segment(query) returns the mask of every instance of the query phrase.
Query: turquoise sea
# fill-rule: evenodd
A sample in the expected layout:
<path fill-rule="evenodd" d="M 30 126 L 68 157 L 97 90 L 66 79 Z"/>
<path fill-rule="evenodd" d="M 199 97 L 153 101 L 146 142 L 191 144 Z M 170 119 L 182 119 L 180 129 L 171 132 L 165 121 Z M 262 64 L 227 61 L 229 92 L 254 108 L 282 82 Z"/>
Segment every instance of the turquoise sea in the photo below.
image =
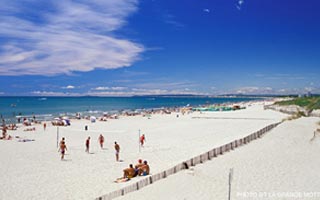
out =
<path fill-rule="evenodd" d="M 17 116 L 24 116 L 31 117 L 34 115 L 39 119 L 50 119 L 57 116 L 66 115 L 74 115 L 78 112 L 84 115 L 98 115 L 107 112 L 119 112 L 125 110 L 150 109 L 154 109 L 166 107 L 178 107 L 190 105 L 191 106 L 197 106 L 207 104 L 218 104 L 230 102 L 240 102 L 254 100 L 257 98 L 221 98 L 199 97 L 195 96 L 189 97 L 171 97 L 157 96 L 155 97 L 0 97 L 0 117 L 5 119 L 10 122 L 14 122 Z"/>

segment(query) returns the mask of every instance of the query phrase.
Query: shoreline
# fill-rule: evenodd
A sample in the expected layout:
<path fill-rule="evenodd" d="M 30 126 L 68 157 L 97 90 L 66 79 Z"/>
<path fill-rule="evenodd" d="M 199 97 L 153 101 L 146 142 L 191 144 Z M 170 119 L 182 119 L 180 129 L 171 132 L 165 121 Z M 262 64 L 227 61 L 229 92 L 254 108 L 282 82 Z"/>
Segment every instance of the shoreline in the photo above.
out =
<path fill-rule="evenodd" d="M 104 109 L 92 110 L 88 109 L 84 110 L 70 111 L 62 111 L 58 113 L 39 113 L 31 110 L 25 114 L 20 111 L 15 109 L 4 115 L 1 114 L 1 119 L 5 119 L 9 123 L 17 123 L 17 118 L 26 118 L 30 120 L 35 116 L 38 121 L 46 121 L 51 120 L 57 117 L 67 116 L 70 118 L 75 118 L 78 112 L 83 116 L 94 116 L 96 117 L 101 116 L 105 113 L 110 114 L 120 114 L 127 111 L 131 113 L 138 112 L 150 112 L 151 110 L 170 109 L 170 110 L 184 108 L 192 102 L 185 102 L 184 105 L 160 106 L 143 108 L 143 105 L 139 108 L 134 108 L 134 105 L 132 108 L 112 109 L 102 110 Z M 254 102 L 268 100 L 272 98 L 263 98 L 261 97 L 256 99 L 247 97 L 248 100 L 244 101 L 238 100 L 240 101 L 226 101 L 229 99 L 238 99 L 233 97 L 222 97 L 227 100 L 221 103 L 216 103 L 210 104 L 206 103 L 198 104 L 193 104 L 190 106 L 197 107 L 207 105 L 214 105 L 225 104 L 225 105 L 250 102 Z M 44 98 L 38 97 L 29 97 L 34 98 L 42 99 Z M 237 97 L 240 99 L 245 99 L 247 98 L 241 97 Z M 151 99 L 146 97 L 138 97 L 140 98 Z M 39 101 L 47 101 L 47 99 Z M 213 99 L 219 99 L 217 98 L 210 98 Z M 160 99 L 165 97 L 159 97 Z M 192 99 L 198 99 L 193 97 Z M 17 105 L 14 103 L 10 103 L 12 104 Z M 46 97 L 49 98 L 51 97 Z"/>

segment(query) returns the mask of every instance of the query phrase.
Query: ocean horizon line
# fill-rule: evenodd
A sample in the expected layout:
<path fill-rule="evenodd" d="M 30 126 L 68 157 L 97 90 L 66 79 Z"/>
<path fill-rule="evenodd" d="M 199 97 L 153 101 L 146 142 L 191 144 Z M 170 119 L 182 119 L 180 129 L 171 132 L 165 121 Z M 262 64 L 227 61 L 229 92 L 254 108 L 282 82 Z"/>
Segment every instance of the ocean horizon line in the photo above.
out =
<path fill-rule="evenodd" d="M 102 95 L 0 95 L 0 98 L 5 97 L 40 97 L 38 98 L 45 97 L 60 97 L 64 98 L 73 97 L 113 97 L 111 98 L 123 97 L 127 98 L 132 97 L 194 97 L 215 98 L 227 98 L 248 97 L 257 97 L 261 98 L 266 97 L 297 97 L 301 95 L 302 94 L 230 94 L 210 95 L 190 94 L 155 94 L 147 94 L 143 95 L 112 95 L 108 96 Z M 312 94 L 312 96 L 320 96 L 320 94 Z"/>

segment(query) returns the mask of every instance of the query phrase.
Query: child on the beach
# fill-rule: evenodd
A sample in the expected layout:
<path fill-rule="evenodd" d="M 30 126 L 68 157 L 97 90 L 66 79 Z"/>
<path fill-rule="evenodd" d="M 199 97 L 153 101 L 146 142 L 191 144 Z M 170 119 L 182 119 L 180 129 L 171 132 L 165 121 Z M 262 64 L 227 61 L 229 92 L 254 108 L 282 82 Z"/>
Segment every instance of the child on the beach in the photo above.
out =
<path fill-rule="evenodd" d="M 119 161 L 119 157 L 120 149 L 119 143 L 118 145 L 116 141 L 114 146 L 116 153 L 115 151 L 116 157 L 116 161 Z"/>
<path fill-rule="evenodd" d="M 101 133 L 98 139 L 101 149 L 103 149 L 104 137 Z"/>
<path fill-rule="evenodd" d="M 90 136 L 89 136 L 86 141 L 85 144 L 86 148 L 85 152 L 89 153 L 90 140 Z"/>

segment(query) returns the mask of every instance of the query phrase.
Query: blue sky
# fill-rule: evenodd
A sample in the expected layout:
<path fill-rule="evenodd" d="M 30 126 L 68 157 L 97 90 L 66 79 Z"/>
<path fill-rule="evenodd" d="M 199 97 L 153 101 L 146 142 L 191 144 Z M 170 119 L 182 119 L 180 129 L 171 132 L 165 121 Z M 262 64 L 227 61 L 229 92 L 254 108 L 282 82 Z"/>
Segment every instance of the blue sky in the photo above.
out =
<path fill-rule="evenodd" d="M 202 94 L 211 95 L 231 93 L 256 94 L 297 94 L 309 92 L 320 93 L 320 13 L 318 9 L 320 5 L 317 0 L 302 1 L 292 0 L 258 0 L 186 0 L 182 1 L 162 0 L 49 0 L 45 1 L 31 0 L 0 1 L 0 95 L 7 96 L 16 95 L 63 96 L 96 95 L 101 96 L 120 96 L 152 94 Z"/>

